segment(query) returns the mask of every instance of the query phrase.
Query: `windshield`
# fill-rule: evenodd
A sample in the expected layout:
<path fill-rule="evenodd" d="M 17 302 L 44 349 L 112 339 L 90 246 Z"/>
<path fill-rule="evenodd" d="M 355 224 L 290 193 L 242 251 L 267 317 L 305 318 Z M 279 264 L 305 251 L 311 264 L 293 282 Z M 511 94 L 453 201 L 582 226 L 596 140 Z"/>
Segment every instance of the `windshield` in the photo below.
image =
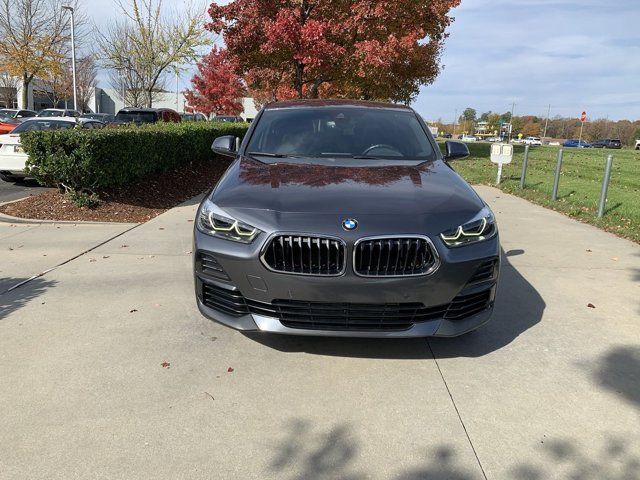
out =
<path fill-rule="evenodd" d="M 7 118 L 12 118 L 16 115 L 17 111 L 9 109 L 0 109 L 0 117 Z"/>
<path fill-rule="evenodd" d="M 250 154 L 268 153 L 280 155 L 308 157 L 375 158 L 405 160 L 427 160 L 435 158 L 434 152 L 427 135 L 413 112 L 400 110 L 336 106 L 336 107 L 292 108 L 265 110 L 260 118 L 247 148 Z"/>
<path fill-rule="evenodd" d="M 120 122 L 129 123 L 131 122 L 136 123 L 154 123 L 156 120 L 156 114 L 153 112 L 119 112 L 116 116 L 116 121 Z"/>
<path fill-rule="evenodd" d="M 70 129 L 77 125 L 73 122 L 67 122 L 56 120 L 30 120 L 21 124 L 17 127 L 10 133 L 14 134 L 17 133 L 21 133 L 31 131 L 47 130 Z"/>
<path fill-rule="evenodd" d="M 63 116 L 63 112 L 62 111 L 50 110 L 42 110 L 42 111 L 38 113 L 38 117 L 56 117 Z"/>
<path fill-rule="evenodd" d="M 217 117 L 213 117 L 212 120 L 214 122 L 230 122 L 232 123 L 237 122 L 237 117 L 231 116 L 215 116 Z"/>

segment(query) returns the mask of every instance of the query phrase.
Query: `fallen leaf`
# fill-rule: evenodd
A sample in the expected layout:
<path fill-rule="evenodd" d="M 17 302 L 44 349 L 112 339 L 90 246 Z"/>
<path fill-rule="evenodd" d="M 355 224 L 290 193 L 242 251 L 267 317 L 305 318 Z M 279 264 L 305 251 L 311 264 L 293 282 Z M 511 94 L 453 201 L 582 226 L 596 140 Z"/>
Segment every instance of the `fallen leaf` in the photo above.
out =
<path fill-rule="evenodd" d="M 95 258 L 91 258 L 90 261 L 91 262 L 96 262 L 97 260 Z"/>
<path fill-rule="evenodd" d="M 161 366 L 164 368 L 168 368 L 170 367 L 170 363 L 165 361 L 161 363 Z"/>
<path fill-rule="evenodd" d="M 159 230 L 165 230 L 165 228 L 161 227 L 160 226 Z"/>
<path fill-rule="evenodd" d="M 586 249 L 586 252 L 590 253 L 593 251 L 590 249 Z"/>
<path fill-rule="evenodd" d="M 618 257 L 612 257 L 613 262 L 614 261 L 618 261 Z"/>
<path fill-rule="evenodd" d="M 591 304 L 593 303 L 588 303 L 587 307 L 590 308 L 596 309 L 594 308 L 596 308 L 595 305 Z"/>
<path fill-rule="evenodd" d="M 106 259 L 110 258 L 110 256 L 104 256 L 101 258 Z"/>
<path fill-rule="evenodd" d="M 128 248 L 128 245 L 121 245 L 120 249 L 121 248 Z"/>
<path fill-rule="evenodd" d="M 133 309 L 129 311 L 131 312 L 129 313 L 134 313 L 139 311 L 137 309 Z"/>
<path fill-rule="evenodd" d="M 227 371 L 228 373 L 232 373 L 234 370 L 234 368 L 230 367 L 229 367 Z"/>

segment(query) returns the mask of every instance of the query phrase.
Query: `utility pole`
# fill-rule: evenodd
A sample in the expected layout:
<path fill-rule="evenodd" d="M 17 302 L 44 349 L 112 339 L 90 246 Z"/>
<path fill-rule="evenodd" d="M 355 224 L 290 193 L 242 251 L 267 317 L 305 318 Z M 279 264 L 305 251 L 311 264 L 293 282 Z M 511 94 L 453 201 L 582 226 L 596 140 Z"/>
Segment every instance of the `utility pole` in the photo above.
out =
<path fill-rule="evenodd" d="M 515 106 L 515 102 L 513 102 L 512 105 L 511 115 L 509 129 L 509 142 L 510 144 L 512 139 L 513 125 L 513 121 Z"/>
<path fill-rule="evenodd" d="M 76 110 L 78 109 L 77 100 L 76 72 L 75 46 L 75 33 L 74 12 L 74 8 L 70 6 L 62 6 L 62 9 L 70 11 L 71 15 L 71 40 L 72 62 L 73 90 L 74 108 Z"/>
<path fill-rule="evenodd" d="M 454 119 L 453 130 L 453 134 L 454 138 L 456 134 L 457 118 L 458 118 L 457 113 L 457 111 L 459 110 L 455 109 Z"/>
<path fill-rule="evenodd" d="M 548 124 L 550 115 L 551 104 L 549 104 L 548 107 L 547 117 L 546 118 L 544 130 L 543 137 L 544 138 L 546 137 Z"/>
<path fill-rule="evenodd" d="M 177 67 L 175 68 L 176 80 L 176 111 L 179 111 L 179 71 Z"/>

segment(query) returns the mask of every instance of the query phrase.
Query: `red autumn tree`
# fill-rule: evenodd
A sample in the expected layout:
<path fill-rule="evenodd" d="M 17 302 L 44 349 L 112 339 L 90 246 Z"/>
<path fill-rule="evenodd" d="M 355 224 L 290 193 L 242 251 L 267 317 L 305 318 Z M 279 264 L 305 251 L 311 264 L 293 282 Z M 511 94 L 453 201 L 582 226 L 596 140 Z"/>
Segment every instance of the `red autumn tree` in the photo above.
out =
<path fill-rule="evenodd" d="M 191 81 L 194 90 L 185 90 L 185 97 L 190 107 L 198 111 L 209 114 L 214 113 L 218 115 L 238 115 L 244 110 L 240 99 L 246 95 L 246 88 L 242 80 L 235 72 L 237 68 L 234 62 L 224 49 L 215 48 L 197 64 L 198 72 Z"/>
<path fill-rule="evenodd" d="M 212 20 L 207 26 L 209 30 L 223 35 L 229 54 L 257 100 L 266 100 L 299 97 L 317 98 L 327 96 L 390 100 L 408 102 L 417 95 L 420 86 L 433 82 L 440 70 L 440 54 L 447 35 L 445 31 L 452 19 L 448 14 L 461 0 L 234 0 L 224 6 L 213 2 L 208 10 Z"/>

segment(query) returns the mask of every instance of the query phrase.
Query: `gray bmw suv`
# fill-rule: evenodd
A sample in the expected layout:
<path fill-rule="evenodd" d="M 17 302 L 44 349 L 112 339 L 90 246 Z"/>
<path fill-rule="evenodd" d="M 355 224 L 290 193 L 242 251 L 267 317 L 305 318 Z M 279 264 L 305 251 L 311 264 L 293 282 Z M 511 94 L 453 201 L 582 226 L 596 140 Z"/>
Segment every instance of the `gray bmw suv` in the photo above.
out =
<path fill-rule="evenodd" d="M 270 103 L 259 113 L 241 143 L 233 136 L 215 138 L 213 151 L 236 159 L 199 207 L 194 232 L 195 289 L 199 310 L 207 317 L 239 330 L 304 335 L 375 337 L 457 336 L 488 322 L 493 309 L 500 258 L 497 226 L 492 211 L 448 163 L 469 154 L 465 144 L 448 141 L 444 157 L 423 121 L 411 108 L 392 104 L 342 100 L 296 101 Z"/>

